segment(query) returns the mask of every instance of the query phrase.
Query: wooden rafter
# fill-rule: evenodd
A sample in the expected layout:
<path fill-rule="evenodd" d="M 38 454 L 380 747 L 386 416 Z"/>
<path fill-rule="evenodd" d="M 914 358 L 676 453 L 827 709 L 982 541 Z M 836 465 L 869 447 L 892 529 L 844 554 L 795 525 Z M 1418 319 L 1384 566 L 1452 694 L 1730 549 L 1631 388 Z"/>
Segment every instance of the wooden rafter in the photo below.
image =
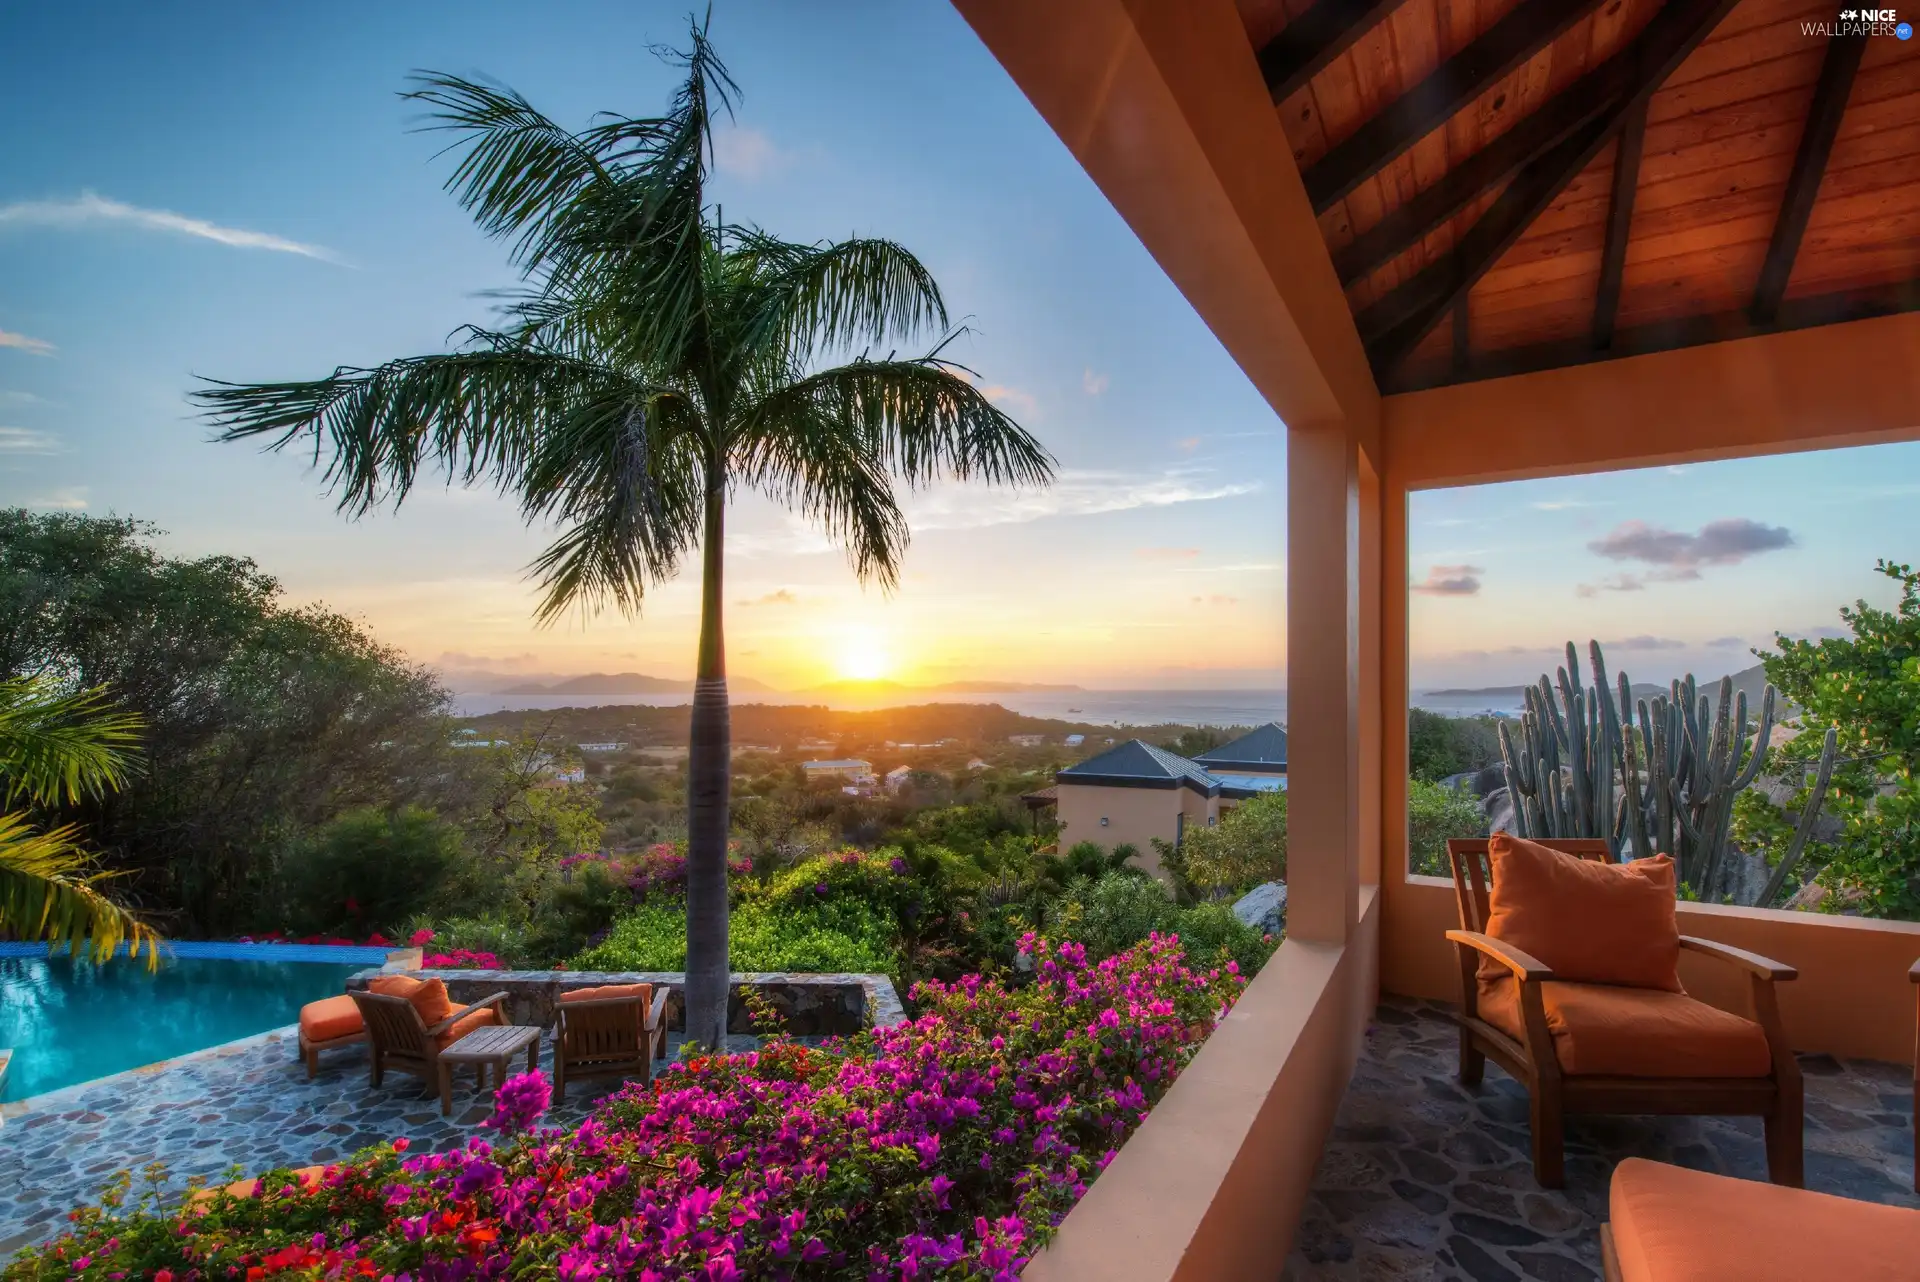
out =
<path fill-rule="evenodd" d="M 1757 324 L 1771 323 L 1779 310 L 1847 103 L 1866 44 L 1865 34 L 1836 36 L 1830 39 L 1793 166 L 1759 276 L 1750 312 Z"/>
<path fill-rule="evenodd" d="M 1403 0 L 1319 0 L 1314 7 L 1296 18 L 1262 47 L 1257 56 L 1263 76 L 1276 105 L 1294 93 L 1400 4 Z"/>
<path fill-rule="evenodd" d="M 1640 71 L 1633 93 L 1578 127 L 1522 168 L 1491 206 L 1447 253 L 1356 316 L 1356 323 L 1378 378 L 1384 379 L 1447 313 L 1460 294 L 1465 294 L 1620 130 L 1630 113 L 1643 107 L 1660 85 L 1739 0 L 1674 0 L 1657 13 L 1632 46 Z"/>
<path fill-rule="evenodd" d="M 1625 259 L 1637 189 L 1647 116 L 1647 106 L 1643 101 L 1629 113 L 1620 132 L 1613 172 L 1600 276 L 1596 294 L 1593 328 L 1593 345 L 1604 350 L 1612 344 L 1623 278 Z"/>
<path fill-rule="evenodd" d="M 1506 75 L 1540 52 L 1601 2 L 1597 0 L 1523 0 L 1477 38 L 1333 148 L 1302 176 L 1316 213 L 1325 211 Z"/>

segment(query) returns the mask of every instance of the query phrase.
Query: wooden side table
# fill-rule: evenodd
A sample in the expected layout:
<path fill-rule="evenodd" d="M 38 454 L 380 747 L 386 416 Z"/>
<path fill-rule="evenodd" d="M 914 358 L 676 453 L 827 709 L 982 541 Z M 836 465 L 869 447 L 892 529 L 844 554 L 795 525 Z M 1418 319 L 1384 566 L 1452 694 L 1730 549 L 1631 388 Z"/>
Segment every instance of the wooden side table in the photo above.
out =
<path fill-rule="evenodd" d="M 527 1072 L 537 1070 L 541 1032 L 539 1028 L 509 1025 L 493 1025 L 475 1029 L 438 1054 L 438 1080 L 443 1116 L 451 1113 L 451 1083 L 453 1067 L 465 1065 L 474 1065 L 481 1089 L 487 1086 L 488 1068 L 492 1069 L 492 1084 L 495 1090 L 503 1084 L 509 1061 L 523 1049 L 527 1055 Z"/>

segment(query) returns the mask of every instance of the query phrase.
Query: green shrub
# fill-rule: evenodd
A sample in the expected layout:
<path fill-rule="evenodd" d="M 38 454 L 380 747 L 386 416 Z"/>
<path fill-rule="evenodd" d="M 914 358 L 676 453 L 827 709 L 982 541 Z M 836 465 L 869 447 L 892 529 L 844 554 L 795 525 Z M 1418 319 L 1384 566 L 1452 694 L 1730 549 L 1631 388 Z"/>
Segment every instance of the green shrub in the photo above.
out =
<path fill-rule="evenodd" d="M 1256 795 L 1220 816 L 1216 826 L 1190 828 L 1183 844 L 1186 874 L 1201 891 L 1239 893 L 1264 882 L 1285 877 L 1287 845 L 1287 794 L 1283 791 Z"/>
<path fill-rule="evenodd" d="M 529 944 L 527 926 L 504 915 L 497 914 L 483 917 L 455 917 L 437 921 L 420 916 L 408 924 L 403 938 L 410 938 L 421 929 L 431 930 L 434 936 L 424 950 L 429 953 L 451 953 L 461 951 L 493 954 L 505 969 L 543 968 L 556 959 L 538 951 Z"/>
<path fill-rule="evenodd" d="M 494 905 L 500 895 L 468 850 L 461 832 L 429 809 L 411 806 L 392 811 L 371 808 L 346 812 L 323 827 L 312 841 L 294 852 L 284 872 L 288 919 L 294 934 L 328 934 L 361 938 L 375 932 L 395 935 L 410 918 L 482 910 Z"/>
<path fill-rule="evenodd" d="M 1179 935 L 1188 956 L 1197 964 L 1234 960 L 1249 975 L 1257 973 L 1278 943 L 1264 939 L 1260 932 L 1238 920 L 1226 902 L 1179 907 L 1159 881 L 1120 873 L 1075 883 L 1050 907 L 1048 932 L 1084 945 L 1094 960 L 1121 953 L 1155 933 Z"/>
<path fill-rule="evenodd" d="M 1446 878 L 1452 875 L 1445 844 L 1449 838 L 1469 838 L 1487 835 L 1487 819 L 1479 799 L 1470 793 L 1456 791 L 1443 785 L 1412 779 L 1409 784 L 1408 808 L 1409 828 L 1409 872 Z"/>
<path fill-rule="evenodd" d="M 892 923 L 869 906 L 854 901 L 826 902 L 790 912 L 773 911 L 763 903 L 747 903 L 733 913 L 729 925 L 729 956 L 731 969 L 749 971 L 892 973 L 896 966 Z M 602 942 L 571 959 L 571 969 L 684 971 L 686 960 L 686 917 L 683 903 L 656 899 L 641 905 L 619 919 Z"/>

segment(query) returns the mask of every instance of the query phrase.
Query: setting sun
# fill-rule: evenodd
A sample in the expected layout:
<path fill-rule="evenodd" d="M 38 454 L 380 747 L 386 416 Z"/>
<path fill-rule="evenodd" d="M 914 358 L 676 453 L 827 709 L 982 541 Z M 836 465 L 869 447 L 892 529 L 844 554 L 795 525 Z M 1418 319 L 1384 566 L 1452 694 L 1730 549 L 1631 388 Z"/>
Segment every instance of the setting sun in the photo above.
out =
<path fill-rule="evenodd" d="M 875 680 L 886 676 L 892 668 L 892 660 L 883 637 L 871 629 L 861 629 L 849 633 L 843 638 L 839 658 L 840 673 L 843 678 L 855 680 Z"/>

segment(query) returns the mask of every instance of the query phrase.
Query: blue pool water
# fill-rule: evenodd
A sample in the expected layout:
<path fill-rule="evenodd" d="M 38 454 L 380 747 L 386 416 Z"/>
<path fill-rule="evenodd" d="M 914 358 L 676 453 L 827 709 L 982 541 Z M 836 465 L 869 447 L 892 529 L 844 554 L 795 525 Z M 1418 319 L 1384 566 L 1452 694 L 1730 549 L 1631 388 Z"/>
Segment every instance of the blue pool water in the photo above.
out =
<path fill-rule="evenodd" d="M 0 1087 L 0 1101 L 18 1100 L 294 1023 L 303 1003 L 343 991 L 347 976 L 385 960 L 380 949 L 179 944 L 165 954 L 158 972 L 149 972 L 144 962 L 120 958 L 98 965 L 19 946 L 0 945 L 0 1047 L 13 1049 L 12 1062 Z"/>

